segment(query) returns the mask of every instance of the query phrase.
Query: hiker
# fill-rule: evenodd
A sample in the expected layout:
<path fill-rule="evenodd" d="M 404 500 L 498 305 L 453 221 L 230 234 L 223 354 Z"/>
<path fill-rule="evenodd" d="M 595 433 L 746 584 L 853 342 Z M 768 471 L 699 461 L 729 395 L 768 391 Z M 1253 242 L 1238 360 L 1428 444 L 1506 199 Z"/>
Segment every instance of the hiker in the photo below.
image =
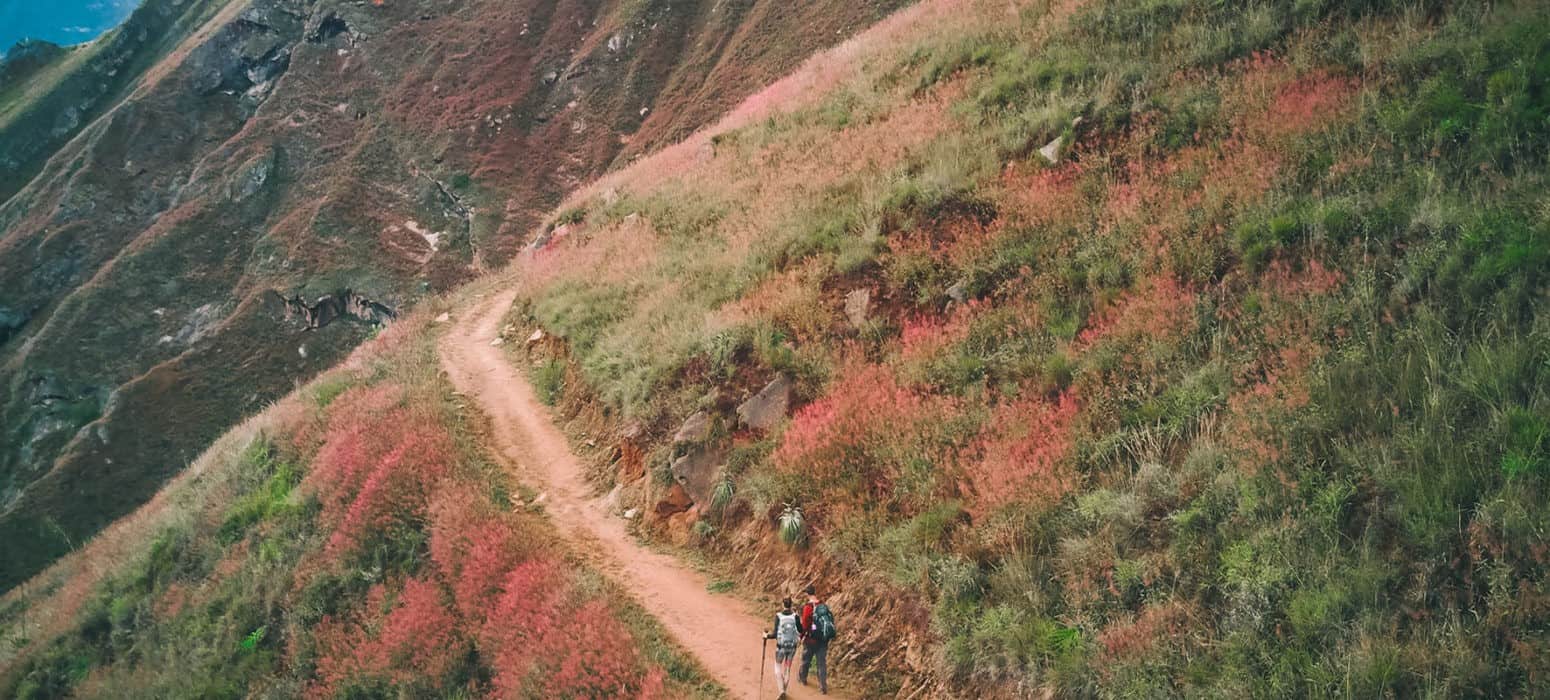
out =
<path fill-rule="evenodd" d="M 788 597 L 783 600 L 783 609 L 775 614 L 773 630 L 764 636 L 764 640 L 774 639 L 777 643 L 775 662 L 776 679 L 783 698 L 789 683 L 791 668 L 797 647 L 801 637 L 801 625 L 799 617 L 794 609 L 792 600 Z"/>
<path fill-rule="evenodd" d="M 803 645 L 798 681 L 803 685 L 807 685 L 810 666 L 815 665 L 821 694 L 827 694 L 827 656 L 829 642 L 834 638 L 836 631 L 831 610 L 816 593 L 816 585 L 809 584 L 804 590 L 808 598 L 801 611 L 801 622 Z"/>

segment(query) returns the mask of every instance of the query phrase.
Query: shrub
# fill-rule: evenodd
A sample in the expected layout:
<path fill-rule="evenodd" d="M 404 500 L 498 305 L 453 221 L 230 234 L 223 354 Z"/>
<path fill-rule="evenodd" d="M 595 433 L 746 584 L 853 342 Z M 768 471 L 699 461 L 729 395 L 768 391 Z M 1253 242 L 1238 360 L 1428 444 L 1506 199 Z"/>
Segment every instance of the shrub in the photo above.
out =
<path fill-rule="evenodd" d="M 540 401 L 549 406 L 554 406 L 563 394 L 566 371 L 565 363 L 559 359 L 549 359 L 536 364 L 530 371 L 530 380 L 537 392 Z"/>
<path fill-rule="evenodd" d="M 796 546 L 805 542 L 807 536 L 805 519 L 801 507 L 788 503 L 781 512 L 778 518 L 778 531 L 781 541 L 789 545 Z"/>

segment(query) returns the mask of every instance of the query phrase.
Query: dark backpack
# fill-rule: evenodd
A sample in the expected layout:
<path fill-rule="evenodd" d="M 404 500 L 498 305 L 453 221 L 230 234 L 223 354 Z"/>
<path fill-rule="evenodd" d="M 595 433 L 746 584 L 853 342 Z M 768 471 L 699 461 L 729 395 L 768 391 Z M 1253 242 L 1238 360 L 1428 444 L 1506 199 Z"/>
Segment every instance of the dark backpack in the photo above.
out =
<path fill-rule="evenodd" d="M 818 603 L 814 608 L 812 617 L 810 635 L 825 642 L 831 641 L 837 635 L 837 631 L 832 612 L 826 604 Z"/>

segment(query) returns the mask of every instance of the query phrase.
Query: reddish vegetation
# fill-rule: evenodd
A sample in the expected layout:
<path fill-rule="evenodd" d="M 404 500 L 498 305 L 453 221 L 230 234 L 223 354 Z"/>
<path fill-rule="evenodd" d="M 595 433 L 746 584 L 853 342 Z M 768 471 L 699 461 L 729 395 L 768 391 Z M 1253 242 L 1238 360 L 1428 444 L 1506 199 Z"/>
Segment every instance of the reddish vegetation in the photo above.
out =
<path fill-rule="evenodd" d="M 898 383 L 889 369 L 880 365 L 866 364 L 849 367 L 823 397 L 801 409 L 795 416 L 774 456 L 777 464 L 788 470 L 805 474 L 818 483 L 836 483 L 848 469 L 871 466 L 871 450 L 884 443 L 896 441 L 927 413 L 927 403 L 921 396 Z"/>
<path fill-rule="evenodd" d="M 554 551 L 539 545 L 548 538 L 540 521 L 503 511 L 455 470 L 456 454 L 449 435 L 436 419 L 406 405 L 402 389 L 385 385 L 351 390 L 334 401 L 323 424 L 302 432 L 298 441 L 316 446 L 315 466 L 303 484 L 316 491 L 323 505 L 320 520 L 333 530 L 319 559 L 304 569 L 315 572 L 347 565 L 370 539 L 401 528 L 425 530 L 431 559 L 416 576 L 375 584 L 362 605 L 346 613 L 325 618 L 317 631 L 317 677 L 308 694 L 323 698 L 360 683 L 386 682 L 408 688 L 435 689 L 474 653 L 493 670 L 493 687 L 501 697 L 594 697 L 661 693 L 664 676 L 645 667 L 632 637 L 605 600 L 576 591 L 571 567 Z"/>
<path fill-rule="evenodd" d="M 455 619 L 444 604 L 440 585 L 416 578 L 403 583 L 395 601 L 388 603 L 389 593 L 385 584 L 376 584 L 368 594 L 364 611 L 379 611 L 391 604 L 388 614 L 340 620 L 325 617 L 317 632 L 317 681 L 310 690 L 316 697 L 330 697 L 350 682 L 370 677 L 380 678 L 396 683 L 413 684 L 422 679 L 432 683 L 450 670 L 462 650 Z"/>
<path fill-rule="evenodd" d="M 981 305 L 975 299 L 961 306 L 944 318 L 925 316 L 915 317 L 904 324 L 901 336 L 901 359 L 906 362 L 926 360 L 936 357 L 944 351 L 966 339 L 976 311 Z"/>
<path fill-rule="evenodd" d="M 1114 662 L 1124 661 L 1140 657 L 1184 627 L 1189 619 L 1189 609 L 1177 600 L 1158 605 L 1149 605 L 1133 619 L 1113 622 L 1098 632 L 1098 641 L 1104 660 Z"/>
<path fill-rule="evenodd" d="M 1066 460 L 1072 446 L 1071 424 L 1081 406 L 1075 397 L 1067 391 L 1054 401 L 1036 397 L 1009 402 L 998 407 L 994 412 L 979 440 L 979 456 L 968 470 L 968 478 L 975 497 L 975 510 L 987 510 L 1011 502 L 1050 503 L 1072 491 L 1077 484 L 1077 476 Z"/>
<path fill-rule="evenodd" d="M 1074 345 L 1078 349 L 1086 349 L 1105 339 L 1118 336 L 1126 339 L 1149 338 L 1154 342 L 1170 341 L 1186 330 L 1193 320 L 1192 313 L 1197 296 L 1170 276 L 1158 276 L 1140 284 L 1135 292 L 1127 293 L 1118 300 L 1096 313 L 1086 329 L 1079 334 Z"/>

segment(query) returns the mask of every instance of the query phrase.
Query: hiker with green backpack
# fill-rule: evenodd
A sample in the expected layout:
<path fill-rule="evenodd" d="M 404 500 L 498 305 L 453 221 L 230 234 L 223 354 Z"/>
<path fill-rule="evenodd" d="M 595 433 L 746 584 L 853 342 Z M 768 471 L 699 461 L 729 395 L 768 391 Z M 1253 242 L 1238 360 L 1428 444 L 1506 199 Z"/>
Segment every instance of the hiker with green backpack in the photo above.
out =
<path fill-rule="evenodd" d="M 816 587 L 810 584 L 805 589 L 808 599 L 801 612 L 801 625 L 803 645 L 798 681 L 806 686 L 810 667 L 816 662 L 817 677 L 821 693 L 827 694 L 827 661 L 828 645 L 838 633 L 831 610 L 816 594 Z"/>

